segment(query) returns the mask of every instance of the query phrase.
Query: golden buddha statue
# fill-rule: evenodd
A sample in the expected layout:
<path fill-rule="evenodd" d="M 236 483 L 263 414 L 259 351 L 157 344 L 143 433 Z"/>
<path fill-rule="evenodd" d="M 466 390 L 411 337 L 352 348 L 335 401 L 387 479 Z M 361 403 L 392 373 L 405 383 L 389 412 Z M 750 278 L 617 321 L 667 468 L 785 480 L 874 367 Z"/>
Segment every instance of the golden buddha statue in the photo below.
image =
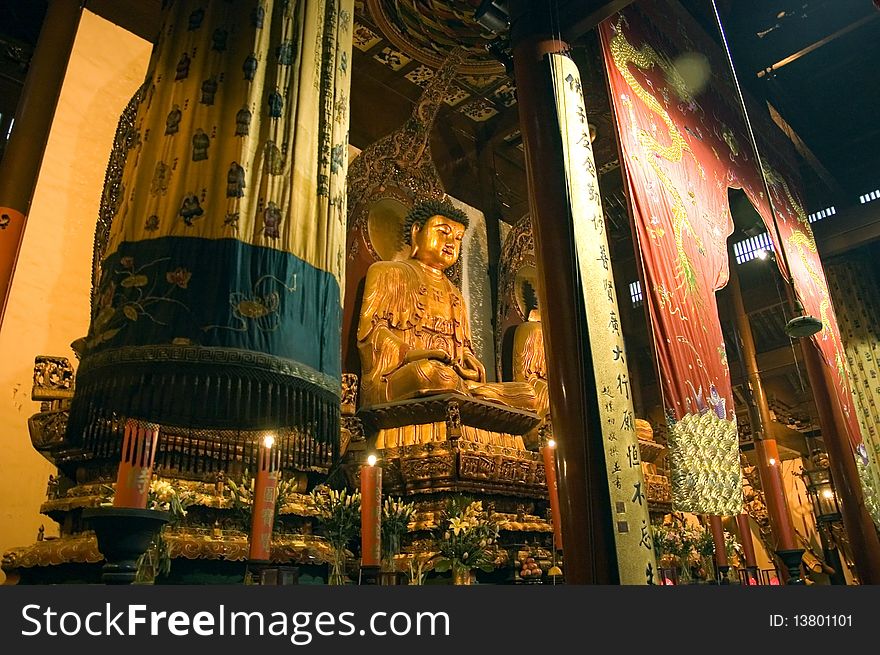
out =
<path fill-rule="evenodd" d="M 457 263 L 468 219 L 466 215 L 447 201 L 430 200 L 417 204 L 404 220 L 403 239 L 412 248 L 408 259 L 397 261 L 383 261 L 372 264 L 367 273 L 357 336 L 362 370 L 361 383 L 362 405 L 367 406 L 445 393 L 455 392 L 529 411 L 535 411 L 535 391 L 527 382 L 487 383 L 485 368 L 473 352 L 467 312 L 462 294 L 443 272 Z"/>
<path fill-rule="evenodd" d="M 535 308 L 530 311 L 526 322 L 521 323 L 514 332 L 512 369 L 514 381 L 525 382 L 531 385 L 535 391 L 536 399 L 535 411 L 542 418 L 549 414 L 549 403 L 546 358 L 545 354 L 542 328 L 539 309 Z"/>

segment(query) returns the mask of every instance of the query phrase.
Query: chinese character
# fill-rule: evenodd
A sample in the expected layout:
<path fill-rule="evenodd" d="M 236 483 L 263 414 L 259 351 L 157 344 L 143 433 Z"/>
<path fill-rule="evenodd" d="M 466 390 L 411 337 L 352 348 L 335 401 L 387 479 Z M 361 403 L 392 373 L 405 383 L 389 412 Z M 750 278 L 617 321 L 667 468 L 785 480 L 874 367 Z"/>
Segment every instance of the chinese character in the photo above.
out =
<path fill-rule="evenodd" d="M 600 236 L 604 233 L 605 224 L 604 221 L 604 215 L 600 212 L 595 212 L 591 220 L 596 231 Z M 585 162 L 585 165 L 589 170 L 591 162 L 587 161 L 589 162 Z M 608 284 L 610 285 L 610 281 Z"/>
<path fill-rule="evenodd" d="M 626 398 L 629 399 L 629 390 L 628 386 L 629 382 L 625 374 L 618 374 L 618 391 L 626 393 Z"/>
<path fill-rule="evenodd" d="M 605 245 L 600 245 L 600 257 L 596 260 L 601 262 L 603 266 L 604 270 L 608 270 L 609 259 L 607 253 Z"/>
<path fill-rule="evenodd" d="M 150 469 L 144 468 L 132 469 L 132 473 L 136 472 L 135 484 L 137 487 L 138 493 L 144 494 L 149 490 L 151 473 Z"/>
<path fill-rule="evenodd" d="M 612 353 L 614 356 L 614 361 L 621 361 L 625 363 L 624 351 L 620 348 L 619 344 L 612 349 Z"/>
<path fill-rule="evenodd" d="M 621 472 L 621 468 L 619 464 L 619 462 L 615 461 L 611 472 L 612 474 L 616 474 L 620 472 Z"/>
<path fill-rule="evenodd" d="M 641 490 L 641 482 L 638 482 L 633 485 L 635 490 L 634 494 L 630 502 L 638 502 L 641 507 L 645 498 L 645 497 Z"/>
<path fill-rule="evenodd" d="M 638 466 L 639 462 L 639 454 L 637 445 L 631 445 L 627 447 L 627 454 L 630 468 Z"/>
<path fill-rule="evenodd" d="M 603 285 L 607 295 L 609 302 L 613 302 L 613 285 L 610 280 L 604 280 Z M 594 224 L 596 221 L 595 216 L 594 218 Z"/>
<path fill-rule="evenodd" d="M 645 571 L 646 577 L 646 583 L 649 585 L 655 585 L 654 578 L 653 565 L 649 562 L 646 567 Z"/>
<path fill-rule="evenodd" d="M 650 551 L 652 547 L 651 539 L 648 532 L 648 528 L 645 520 L 643 518 L 641 529 L 641 539 L 639 545 L 644 547 Z"/>
<path fill-rule="evenodd" d="M 609 323 L 609 329 L 616 334 L 620 336 L 620 327 L 618 318 L 615 311 L 611 311 L 609 315 L 610 318 Z"/>
<path fill-rule="evenodd" d="M 623 414 L 621 425 L 622 429 L 629 431 L 634 431 L 634 423 L 632 410 L 626 409 Z"/>
<path fill-rule="evenodd" d="M 622 486 L 621 480 L 619 476 L 615 475 L 613 482 L 616 488 L 619 490 L 623 487 Z"/>

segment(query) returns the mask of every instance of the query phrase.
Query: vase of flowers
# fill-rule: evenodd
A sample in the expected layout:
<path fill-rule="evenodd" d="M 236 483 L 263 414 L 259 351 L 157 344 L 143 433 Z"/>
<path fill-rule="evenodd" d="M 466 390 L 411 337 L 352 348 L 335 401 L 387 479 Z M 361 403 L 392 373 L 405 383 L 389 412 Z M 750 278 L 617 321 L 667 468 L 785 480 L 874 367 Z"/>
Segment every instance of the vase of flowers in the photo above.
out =
<path fill-rule="evenodd" d="M 470 567 L 462 563 L 453 561 L 451 570 L 452 574 L 452 579 L 453 585 L 469 585 L 473 584 L 475 577 L 474 573 Z"/>
<path fill-rule="evenodd" d="M 679 573 L 679 584 L 690 584 L 699 572 L 700 556 L 698 552 L 697 545 L 702 543 L 704 530 L 688 524 L 682 520 L 673 520 L 654 527 L 654 546 L 658 559 L 672 557 L 677 561 Z"/>
<path fill-rule="evenodd" d="M 691 527 L 691 538 L 699 567 L 702 572 L 701 577 L 707 580 L 714 580 L 716 576 L 714 560 L 715 549 L 714 538 L 710 531 L 703 528 L 697 528 Z"/>
<path fill-rule="evenodd" d="M 396 573 L 395 556 L 400 553 L 402 537 L 407 531 L 415 513 L 415 506 L 413 502 L 407 503 L 398 498 L 386 498 L 382 506 L 381 529 L 382 569 L 386 572 Z"/>
<path fill-rule="evenodd" d="M 437 552 L 433 570 L 439 572 L 452 571 L 453 584 L 472 584 L 476 569 L 488 572 L 494 571 L 495 549 L 498 533 L 498 525 L 483 507 L 481 501 L 475 501 L 465 497 L 454 497 L 448 500 L 434 536 Z"/>
<path fill-rule="evenodd" d="M 349 492 L 345 489 L 337 490 L 319 487 L 312 491 L 311 498 L 317 513 L 317 518 L 323 529 L 324 535 L 331 547 L 330 569 L 327 584 L 334 585 L 348 584 L 349 580 L 346 571 L 347 559 L 351 554 L 348 548 L 349 543 L 359 534 L 360 524 L 361 497 L 359 492 Z"/>

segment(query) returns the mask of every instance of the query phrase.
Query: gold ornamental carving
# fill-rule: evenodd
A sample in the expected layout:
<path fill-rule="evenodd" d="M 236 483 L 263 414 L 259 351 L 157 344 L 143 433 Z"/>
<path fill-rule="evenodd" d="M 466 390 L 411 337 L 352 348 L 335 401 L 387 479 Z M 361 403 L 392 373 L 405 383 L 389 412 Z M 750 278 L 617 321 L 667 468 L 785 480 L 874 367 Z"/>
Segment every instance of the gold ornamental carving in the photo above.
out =
<path fill-rule="evenodd" d="M 36 357 L 33 375 L 32 400 L 37 401 L 54 401 L 72 398 L 74 393 L 75 374 L 69 358 L 41 355 Z"/>

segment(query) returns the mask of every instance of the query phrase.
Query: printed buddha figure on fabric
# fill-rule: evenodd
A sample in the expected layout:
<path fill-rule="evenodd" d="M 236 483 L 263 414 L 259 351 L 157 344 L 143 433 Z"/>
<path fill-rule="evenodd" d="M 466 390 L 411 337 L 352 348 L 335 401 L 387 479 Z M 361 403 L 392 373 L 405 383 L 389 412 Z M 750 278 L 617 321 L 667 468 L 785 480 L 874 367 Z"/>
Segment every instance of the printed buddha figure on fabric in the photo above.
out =
<path fill-rule="evenodd" d="M 416 205 L 404 221 L 404 241 L 411 246 L 411 255 L 407 260 L 376 262 L 367 272 L 357 337 L 362 369 L 361 388 L 362 404 L 366 406 L 438 394 L 454 392 L 530 411 L 537 409 L 534 389 L 526 382 L 487 383 L 485 368 L 473 352 L 467 311 L 462 294 L 443 272 L 457 263 L 468 219 L 465 214 L 445 201 L 427 201 Z"/>

